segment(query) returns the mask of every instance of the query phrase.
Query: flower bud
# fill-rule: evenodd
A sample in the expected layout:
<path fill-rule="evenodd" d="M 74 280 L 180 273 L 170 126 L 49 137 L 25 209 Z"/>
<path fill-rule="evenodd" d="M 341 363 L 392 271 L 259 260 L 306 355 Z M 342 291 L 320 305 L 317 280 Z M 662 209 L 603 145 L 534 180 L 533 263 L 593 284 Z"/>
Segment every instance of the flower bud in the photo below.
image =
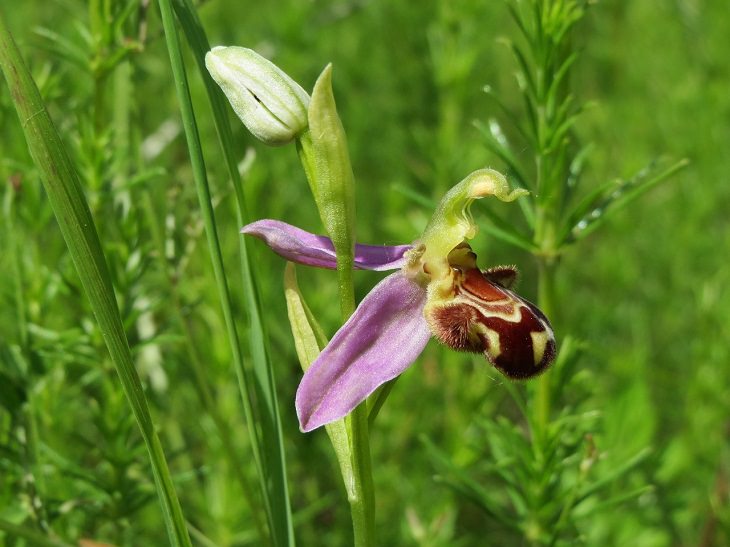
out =
<path fill-rule="evenodd" d="M 274 64 L 250 49 L 239 47 L 216 47 L 206 54 L 205 60 L 208 71 L 224 92 L 235 112 L 251 133 L 265 143 L 273 146 L 287 144 L 308 127 L 307 111 L 310 99 L 308 94 L 293 80 Z"/>

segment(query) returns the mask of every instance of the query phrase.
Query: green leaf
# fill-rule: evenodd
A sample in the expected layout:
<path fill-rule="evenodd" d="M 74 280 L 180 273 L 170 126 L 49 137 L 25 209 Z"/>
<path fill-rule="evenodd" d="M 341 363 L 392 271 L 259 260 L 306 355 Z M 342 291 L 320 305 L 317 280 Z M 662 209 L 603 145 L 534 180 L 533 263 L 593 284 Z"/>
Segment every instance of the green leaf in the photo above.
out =
<path fill-rule="evenodd" d="M 565 59 L 560 67 L 554 74 L 549 88 L 547 92 L 546 111 L 548 116 L 553 115 L 556 102 L 559 96 L 560 85 L 565 79 L 571 66 L 574 64 L 578 57 L 578 52 L 574 52 Z"/>
<path fill-rule="evenodd" d="M 478 224 L 483 230 L 496 238 L 509 244 L 530 252 L 535 252 L 537 249 L 536 245 L 525 235 L 520 232 L 509 223 L 501 218 L 501 217 L 489 209 L 485 208 L 482 212 L 489 218 L 490 222 L 478 222 Z"/>
<path fill-rule="evenodd" d="M 525 93 L 529 93 L 532 97 L 536 97 L 538 90 L 530 69 L 530 65 L 528 61 L 527 56 L 523 53 L 522 49 L 513 42 L 507 40 L 507 43 L 516 59 L 521 70 L 522 74 L 525 79 L 526 86 Z"/>
<path fill-rule="evenodd" d="M 162 506 L 162 519 L 166 526 L 170 541 L 175 546 L 191 546 L 186 525 L 160 441 L 155 429 L 141 383 L 134 365 L 118 308 L 107 265 L 95 225 L 80 183 L 78 174 L 43 103 L 39 91 L 0 15 L 0 66 L 5 76 L 35 164 L 39 171 L 48 197 L 85 292 L 98 323 L 131 409 L 139 427 L 149 454 L 157 492 Z"/>
<path fill-rule="evenodd" d="M 581 240 L 603 224 L 612 214 L 628 205 L 650 189 L 667 180 L 674 174 L 688 165 L 688 159 L 683 159 L 657 173 L 652 166 L 648 166 L 631 179 L 619 182 L 618 184 L 606 183 L 587 196 L 594 199 L 584 199 L 569 216 L 569 222 L 564 228 L 564 236 L 567 243 Z"/>
<path fill-rule="evenodd" d="M 517 178 L 518 184 L 521 188 L 531 189 L 532 187 L 529 183 L 528 178 L 522 169 L 518 160 L 513 154 L 506 141 L 502 141 L 495 133 L 496 120 L 489 120 L 489 127 L 480 121 L 475 121 L 474 124 L 484 138 L 485 145 L 502 160 Z"/>
<path fill-rule="evenodd" d="M 52 30 L 42 27 L 36 27 L 35 32 L 41 39 L 41 46 L 48 51 L 55 54 L 84 71 L 89 71 L 89 58 L 88 54 L 83 48 Z"/>
<path fill-rule="evenodd" d="M 318 357 L 320 352 L 327 344 L 326 336 L 301 295 L 297 282 L 295 265 L 291 262 L 287 262 L 284 279 L 286 301 L 289 320 L 295 343 L 296 350 L 303 372 L 307 370 L 313 361 Z"/>
<path fill-rule="evenodd" d="M 525 172 L 521 168 L 520 163 L 514 155 L 506 138 L 498 122 L 493 118 L 489 120 L 489 128 L 479 121 L 475 121 L 474 124 L 484 137 L 487 148 L 497 155 L 507 166 L 510 171 L 516 178 L 517 186 L 530 190 L 533 186 L 530 182 Z M 535 214 L 532 200 L 528 199 L 518 200 L 524 216 L 530 227 L 534 227 L 535 221 Z"/>
<path fill-rule="evenodd" d="M 483 487 L 465 472 L 454 464 L 450 457 L 446 454 L 426 437 L 422 435 L 418 438 L 424 446 L 427 453 L 440 475 L 436 477 L 462 496 L 474 503 L 496 520 L 508 526 L 514 530 L 520 530 L 519 522 L 503 511 L 500 502 L 493 497 L 488 490 Z"/>
<path fill-rule="evenodd" d="M 520 121 L 519 117 L 513 112 L 510 109 L 500 98 L 490 85 L 485 85 L 481 90 L 490 97 L 503 114 L 513 125 L 524 139 L 531 142 L 534 137 L 528 132 Z M 490 119 L 490 126 L 492 122 Z"/>
<path fill-rule="evenodd" d="M 586 486 L 580 493 L 577 498 L 576 503 L 577 504 L 585 500 L 590 496 L 603 488 L 611 485 L 621 477 L 625 475 L 630 471 L 638 466 L 648 458 L 652 451 L 648 446 L 638 452 L 632 457 L 623 463 L 606 472 L 600 479 Z"/>
<path fill-rule="evenodd" d="M 401 194 L 415 203 L 427 210 L 431 210 L 435 208 L 437 204 L 436 201 L 417 191 L 408 186 L 398 183 L 394 183 L 391 187 L 393 191 Z"/>
<path fill-rule="evenodd" d="M 622 494 L 610 498 L 602 502 L 588 505 L 585 509 L 578 507 L 574 510 L 577 518 L 584 518 L 590 515 L 613 509 L 617 506 L 655 490 L 654 485 L 645 485 L 630 490 Z"/>
<path fill-rule="evenodd" d="M 184 69 L 175 30 L 174 20 L 166 15 L 166 30 L 173 67 L 177 67 L 176 83 L 183 88 L 178 90 L 188 140 L 201 209 L 204 214 L 210 249 L 234 358 L 234 367 L 237 375 L 258 473 L 258 477 L 272 538 L 276 545 L 294 545 L 293 527 L 286 473 L 286 464 L 273 369 L 270 362 L 263 323 L 258 289 L 245 239 L 239 236 L 242 279 L 249 324 L 249 340 L 253 366 L 253 377 L 244 365 L 238 344 L 236 328 L 232 320 L 232 306 L 228 293 L 203 161 L 199 135 L 197 131 Z M 221 147 L 235 191 L 238 221 L 240 225 L 248 223 L 250 218 L 247 209 L 236 159 L 230 126 L 228 122 L 226 100 L 205 69 L 204 57 L 210 46 L 197 14 L 190 0 L 175 0 L 174 6 L 205 87 L 212 111 Z M 166 10 L 170 0 L 164 0 L 161 4 Z"/>

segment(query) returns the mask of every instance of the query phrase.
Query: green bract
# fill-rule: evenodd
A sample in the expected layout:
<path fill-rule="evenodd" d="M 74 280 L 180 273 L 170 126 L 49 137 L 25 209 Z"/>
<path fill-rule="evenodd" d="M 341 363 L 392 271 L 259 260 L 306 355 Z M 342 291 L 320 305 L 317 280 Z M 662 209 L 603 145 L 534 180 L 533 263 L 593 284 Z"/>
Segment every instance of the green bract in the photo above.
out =
<path fill-rule="evenodd" d="M 333 243 L 337 256 L 340 283 L 350 283 L 345 279 L 350 278 L 353 262 L 355 222 L 354 177 L 349 156 L 346 134 L 338 114 L 332 88 L 332 64 L 326 66 L 315 83 L 308 112 L 309 127 L 300 137 L 297 142 L 300 155 L 322 222 Z M 354 309 L 354 301 L 346 302 L 342 301 L 343 310 L 350 308 Z"/>
<path fill-rule="evenodd" d="M 274 146 L 289 143 L 308 126 L 307 111 L 310 98 L 303 88 L 274 64 L 249 48 L 235 47 L 215 47 L 206 54 L 205 61 L 208 71 L 224 92 L 237 115 L 252 134 L 265 143 Z"/>

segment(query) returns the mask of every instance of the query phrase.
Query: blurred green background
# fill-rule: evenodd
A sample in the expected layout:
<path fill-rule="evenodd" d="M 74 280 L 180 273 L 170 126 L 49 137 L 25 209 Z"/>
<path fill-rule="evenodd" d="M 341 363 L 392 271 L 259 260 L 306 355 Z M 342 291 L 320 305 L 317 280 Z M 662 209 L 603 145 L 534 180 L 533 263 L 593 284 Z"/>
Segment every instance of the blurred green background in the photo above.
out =
<path fill-rule="evenodd" d="M 577 124 L 578 139 L 593 143 L 585 185 L 631 175 L 656 157 L 689 158 L 691 165 L 614 217 L 605 228 L 568 250 L 559 266 L 557 316 L 551 318 L 559 339 L 569 334 L 584 342 L 585 350 L 566 396 L 555 404 L 570 413 L 599 411 L 590 434 L 598 452 L 598 476 L 650 446 L 650 456 L 613 488 L 615 495 L 643 485 L 653 486 L 610 510 L 575 517 L 575 541 L 591 545 L 724 545 L 730 543 L 730 363 L 730 268 L 727 255 L 730 248 L 730 64 L 727 59 L 730 13 L 722 0 L 604 0 L 592 5 L 572 36 L 580 53 L 570 84 L 576 97 L 592 104 Z M 123 87 L 111 76 L 104 97 L 95 96 L 92 50 L 86 42 L 89 7 L 75 0 L 22 2 L 2 7 L 57 125 L 78 162 L 114 276 L 120 305 L 177 482 L 186 516 L 200 533 L 197 544 L 256 544 L 248 510 L 226 464 L 208 416 L 200 412 L 179 329 L 170 314 L 172 281 L 214 386 L 219 406 L 232 425 L 243 471 L 253 477 L 253 466 L 201 227 L 170 69 L 156 5 L 149 6 L 144 45 L 125 66 L 133 86 Z M 499 38 L 518 36 L 504 2 L 474 0 L 394 2 L 384 0 L 232 2 L 207 0 L 198 9 L 212 44 L 255 47 L 309 90 L 325 63 L 333 62 L 335 96 L 348 136 L 357 185 L 358 241 L 385 245 L 416 239 L 430 216 L 432 202 L 475 168 L 505 168 L 487 149 L 472 122 L 502 115 L 483 89 L 486 84 L 518 115 L 521 107 L 514 60 Z M 82 536 L 121 545 L 157 545 L 166 542 L 143 448 L 30 159 L 5 83 L 0 88 L 0 184 L 3 212 L 0 267 L 0 518 L 16 523 L 44 521 L 56 534 L 72 543 Z M 504 487 L 494 475 L 480 475 L 478 465 L 490 458 L 480 423 L 502 415 L 519 422 L 501 377 L 480 358 L 447 352 L 432 341 L 418 363 L 397 382 L 372 435 L 378 529 L 381 545 L 495 545 L 528 544 L 442 481 L 427 440 L 489 491 Z M 300 545 L 347 545 L 351 540 L 349 511 L 331 450 L 323 432 L 299 434 L 292 403 L 300 372 L 289 330 L 282 288 L 284 262 L 257 243 L 254 247 L 280 397 L 296 531 Z M 282 219 L 317 233 L 322 230 L 293 146 L 273 150 L 255 141 L 234 121 L 253 216 Z M 235 269 L 237 229 L 232 198 L 199 79 L 191 69 L 199 124 L 211 147 L 206 152 L 228 264 Z M 299 285 L 329 335 L 339 324 L 335 275 L 299 268 Z M 482 234 L 473 241 L 483 266 L 515 262 L 523 273 L 519 292 L 534 299 L 536 278 L 531 257 Z M 165 269 L 150 236 L 150 213 L 166 230 Z M 357 294 L 361 298 L 381 276 L 357 273 Z M 115 131 L 126 131 L 135 145 L 128 151 L 115 148 Z M 133 115 L 127 127 L 114 117 L 122 106 Z M 135 176 L 120 181 L 119 161 Z M 472 208 L 478 220 L 482 202 Z"/>

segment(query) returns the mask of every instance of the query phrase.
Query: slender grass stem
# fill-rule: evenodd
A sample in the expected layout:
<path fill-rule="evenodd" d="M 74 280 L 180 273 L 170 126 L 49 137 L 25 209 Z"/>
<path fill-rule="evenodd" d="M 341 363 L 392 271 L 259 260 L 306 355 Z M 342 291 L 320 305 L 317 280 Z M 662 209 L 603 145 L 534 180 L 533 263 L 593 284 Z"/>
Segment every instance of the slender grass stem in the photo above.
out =
<path fill-rule="evenodd" d="M 245 293 L 249 304 L 248 310 L 251 321 L 251 348 L 254 364 L 253 379 L 244 364 L 235 323 L 211 201 L 201 144 L 170 0 L 160 0 L 161 13 L 184 125 L 190 157 L 218 289 L 249 430 L 263 498 L 274 545 L 293 545 L 294 540 L 285 470 L 286 470 L 280 421 L 274 386 L 273 372 L 269 366 L 257 296 L 246 249 L 243 241 L 241 257 Z M 180 13 L 188 30 L 197 23 L 189 3 L 183 3 Z M 200 37 L 191 33 L 187 37 L 195 39 L 196 59 L 200 64 Z M 238 206 L 239 218 L 247 213 Z"/>
<path fill-rule="evenodd" d="M 241 236 L 239 242 L 242 284 L 249 327 L 249 348 L 251 355 L 253 374 L 254 404 L 261 422 L 260 437 L 252 440 L 259 443 L 264 475 L 260 475 L 266 511 L 272 530 L 273 541 L 278 545 L 294 545 L 293 523 L 287 482 L 286 463 L 280 414 L 276 393 L 276 384 L 267 344 L 268 336 L 265 328 L 255 271 L 245 237 Z M 174 0 L 174 8 L 194 57 L 199 72 L 204 84 L 213 115 L 213 120 L 230 179 L 234 189 L 237 220 L 239 227 L 251 221 L 243 191 L 243 186 L 237 163 L 237 153 L 227 115 L 226 102 L 219 88 L 214 84 L 205 66 L 205 55 L 210 49 L 210 44 L 191 0 Z"/>
<path fill-rule="evenodd" d="M 243 358 L 239 344 L 237 328 L 233 316 L 232 307 L 214 215 L 198 131 L 178 37 L 170 1 L 160 0 L 159 4 L 176 87 L 186 136 L 188 141 L 189 154 L 207 238 L 211 260 L 235 368 L 238 379 L 249 431 L 256 436 L 257 428 L 251 401 L 250 380 L 243 363 Z M 260 476 L 264 475 L 258 443 L 253 442 L 254 456 Z"/>
<path fill-rule="evenodd" d="M 243 495 L 250 509 L 256 530 L 261 541 L 266 541 L 270 540 L 265 528 L 257 502 L 254 497 L 254 489 L 245 475 L 233 442 L 231 428 L 219 410 L 209 384 L 204 367 L 195 345 L 193 333 L 183 313 L 183 302 L 176 283 L 164 261 L 165 253 L 165 241 L 155 213 L 150 194 L 145 192 L 142 204 L 158 254 L 162 262 L 162 266 L 173 303 L 171 307 L 175 319 L 182 331 L 184 346 L 195 380 L 194 387 L 202 406 L 206 413 L 210 416 L 217 431 L 221 445 L 231 471 L 239 483 Z"/>

